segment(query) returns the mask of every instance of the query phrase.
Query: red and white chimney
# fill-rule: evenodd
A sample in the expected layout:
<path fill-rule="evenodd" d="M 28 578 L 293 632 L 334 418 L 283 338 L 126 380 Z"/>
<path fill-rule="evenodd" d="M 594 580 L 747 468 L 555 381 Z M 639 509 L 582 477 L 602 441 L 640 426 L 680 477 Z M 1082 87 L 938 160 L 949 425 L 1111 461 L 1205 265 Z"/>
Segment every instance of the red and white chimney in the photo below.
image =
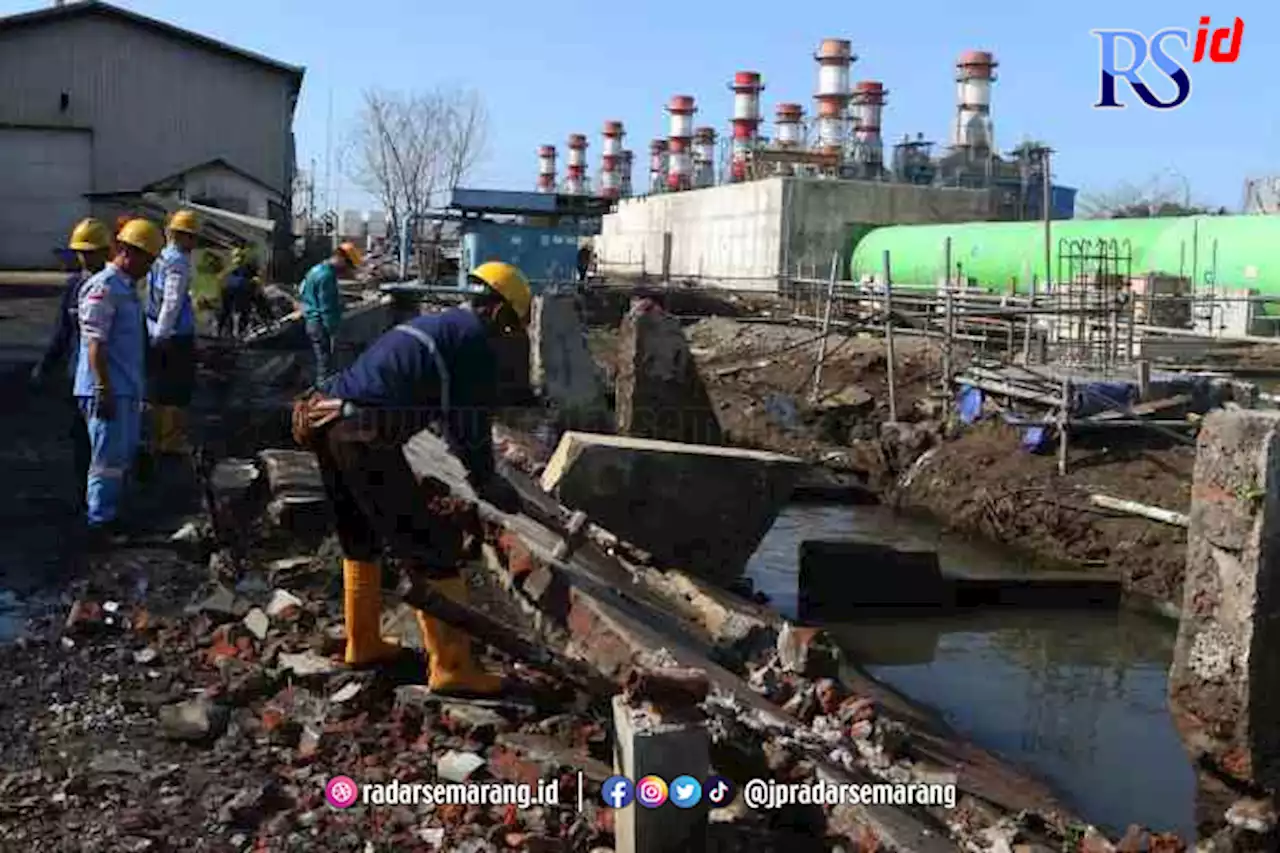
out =
<path fill-rule="evenodd" d="M 666 190 L 669 169 L 668 144 L 667 139 L 653 139 L 650 144 L 650 193 L 660 193 Z"/>
<path fill-rule="evenodd" d="M 734 94 L 734 109 L 732 121 L 733 134 L 730 175 L 731 182 L 739 182 L 746 179 L 750 153 L 758 144 L 758 131 L 761 120 L 760 94 L 765 88 L 761 81 L 761 75 L 753 71 L 740 71 L 735 73 L 734 80 L 730 87 Z"/>
<path fill-rule="evenodd" d="M 850 82 L 850 67 L 855 58 L 852 52 L 850 40 L 841 39 L 826 39 L 821 44 L 815 58 L 819 65 L 818 88 L 815 98 L 818 116 L 816 148 L 827 153 L 843 152 L 847 140 L 848 108 L 851 95 Z"/>
<path fill-rule="evenodd" d="M 693 169 L 691 145 L 694 133 L 693 125 L 696 109 L 694 97 L 687 95 L 677 95 L 672 97 L 667 109 L 670 117 L 667 185 L 671 191 L 681 191 L 691 188 L 693 181 Z"/>
<path fill-rule="evenodd" d="M 566 193 L 570 195 L 583 195 L 586 191 L 586 151 L 588 144 L 586 136 L 582 134 L 571 134 L 568 138 L 568 147 L 569 151 L 567 164 Z"/>
<path fill-rule="evenodd" d="M 804 112 L 802 104 L 792 103 L 781 103 L 776 105 L 775 112 L 775 136 L 774 143 L 778 148 L 788 149 L 801 148 L 804 143 L 803 123 L 804 119 Z"/>
<path fill-rule="evenodd" d="M 539 148 L 539 171 L 537 187 L 539 192 L 550 193 L 556 192 L 556 147 L 551 145 L 544 145 Z"/>
<path fill-rule="evenodd" d="M 880 81 L 860 81 L 854 85 L 852 101 L 853 135 L 852 159 L 869 171 L 878 171 L 883 165 L 883 145 L 881 131 L 882 112 L 888 93 Z"/>
<path fill-rule="evenodd" d="M 973 50 L 962 53 L 956 64 L 957 96 L 956 118 L 952 128 L 951 145 L 955 148 L 967 149 L 972 152 L 988 153 L 995 150 L 993 126 L 991 116 L 991 87 L 996 78 L 995 70 L 998 65 L 991 52 Z"/>
<path fill-rule="evenodd" d="M 700 127 L 695 129 L 694 142 L 694 187 L 707 187 L 715 185 L 716 171 L 716 153 L 717 133 L 713 127 Z"/>
<path fill-rule="evenodd" d="M 611 120 L 605 122 L 603 129 L 603 140 L 601 178 L 601 196 L 608 198 L 618 198 L 621 194 L 621 181 L 620 170 L 623 147 L 624 128 L 621 121 Z"/>

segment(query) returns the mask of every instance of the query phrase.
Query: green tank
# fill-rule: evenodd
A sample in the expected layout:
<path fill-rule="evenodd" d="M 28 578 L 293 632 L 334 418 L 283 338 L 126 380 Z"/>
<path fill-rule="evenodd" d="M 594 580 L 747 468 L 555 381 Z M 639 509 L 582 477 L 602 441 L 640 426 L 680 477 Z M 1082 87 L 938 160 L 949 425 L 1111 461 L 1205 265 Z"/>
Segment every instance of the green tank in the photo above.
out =
<path fill-rule="evenodd" d="M 1127 242 L 1132 256 L 1132 274 L 1155 272 L 1191 276 L 1201 288 L 1215 283 L 1222 287 L 1255 289 L 1264 294 L 1280 296 L 1280 217 L 1259 215 L 1173 217 L 1142 219 L 1082 220 L 1054 221 L 1051 231 L 1051 273 L 1054 280 L 1064 268 L 1058 258 L 1064 240 L 1103 239 Z M 872 230 L 856 244 L 849 264 L 852 279 L 880 274 L 884 250 L 890 251 L 892 280 L 902 283 L 935 284 L 944 278 L 944 242 L 951 237 L 953 270 L 958 264 L 961 274 L 992 290 L 1005 290 L 1012 284 L 1020 292 L 1028 291 L 1031 277 L 1045 281 L 1044 228 L 1040 222 L 982 222 L 935 225 L 886 226 Z"/>

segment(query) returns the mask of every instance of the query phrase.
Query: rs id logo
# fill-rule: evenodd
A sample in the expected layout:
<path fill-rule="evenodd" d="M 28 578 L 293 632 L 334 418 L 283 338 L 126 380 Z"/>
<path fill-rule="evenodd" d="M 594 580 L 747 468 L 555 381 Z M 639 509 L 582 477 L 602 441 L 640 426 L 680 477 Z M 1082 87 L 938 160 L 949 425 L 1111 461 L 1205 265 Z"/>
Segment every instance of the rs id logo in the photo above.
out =
<path fill-rule="evenodd" d="M 1100 94 L 1094 109 L 1122 109 L 1128 106 L 1120 101 L 1117 84 L 1123 80 L 1143 104 L 1151 109 L 1168 110 L 1180 107 L 1189 99 L 1192 91 L 1192 82 L 1185 60 L 1179 61 L 1170 51 L 1171 45 L 1181 45 L 1182 54 L 1190 53 L 1191 64 L 1200 64 L 1208 56 L 1210 62 L 1217 64 L 1234 64 L 1239 57 L 1245 22 L 1239 17 L 1235 17 L 1230 27 L 1211 28 L 1210 16 L 1202 16 L 1193 40 L 1192 32 L 1185 28 L 1172 27 L 1161 29 L 1148 38 L 1139 31 L 1127 29 L 1094 29 L 1090 33 L 1099 39 L 1100 55 Z M 1171 81 L 1175 90 L 1171 98 L 1163 100 L 1154 92 L 1144 76 L 1149 61 L 1158 73 Z M 1119 49 L 1122 43 L 1127 44 L 1126 56 L 1131 54 L 1126 63 Z"/>

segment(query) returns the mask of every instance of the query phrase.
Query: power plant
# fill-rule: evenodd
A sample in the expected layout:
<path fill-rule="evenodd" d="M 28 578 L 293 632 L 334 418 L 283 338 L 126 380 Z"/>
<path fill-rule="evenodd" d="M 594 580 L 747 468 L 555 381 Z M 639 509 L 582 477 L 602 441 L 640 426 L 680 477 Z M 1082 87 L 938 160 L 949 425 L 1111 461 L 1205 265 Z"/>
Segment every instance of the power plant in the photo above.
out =
<path fill-rule="evenodd" d="M 800 101 L 788 100 L 774 104 L 772 139 L 760 132 L 766 114 L 761 101 L 766 86 L 759 70 L 736 71 L 727 87 L 732 93 L 732 110 L 722 131 L 711 122 L 693 94 L 676 94 L 666 102 L 667 134 L 652 140 L 646 195 L 677 193 L 780 177 L 901 184 L 938 189 L 974 189 L 989 193 L 989 205 L 980 218 L 994 220 L 1041 219 L 1044 215 L 1044 159 L 1035 148 L 1020 149 L 1003 157 L 997 147 L 992 111 L 992 91 L 998 64 L 992 52 L 977 50 L 962 51 L 955 64 L 956 96 L 948 143 L 941 151 L 921 133 L 904 135 L 887 153 L 882 121 L 890 92 L 882 80 L 852 81 L 852 68 L 858 58 L 849 39 L 823 39 L 811 57 L 818 67 L 809 115 Z M 584 178 L 585 136 L 570 136 L 569 177 L 560 188 L 565 194 L 594 194 L 611 199 L 631 198 L 631 156 L 623 156 L 621 121 L 606 122 L 598 189 L 593 191 Z M 1047 202 L 1052 219 L 1066 219 L 1074 216 L 1075 189 L 1052 185 Z M 548 155 L 546 146 L 539 150 L 539 190 L 547 191 Z"/>

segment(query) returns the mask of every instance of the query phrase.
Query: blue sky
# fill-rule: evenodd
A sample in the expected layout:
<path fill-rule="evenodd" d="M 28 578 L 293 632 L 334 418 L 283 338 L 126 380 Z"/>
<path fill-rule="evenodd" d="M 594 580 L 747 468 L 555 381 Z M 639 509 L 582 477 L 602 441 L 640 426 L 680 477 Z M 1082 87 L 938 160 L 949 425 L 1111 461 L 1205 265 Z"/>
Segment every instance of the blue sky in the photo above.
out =
<path fill-rule="evenodd" d="M 366 5 L 317 0 L 116 0 L 121 5 L 308 69 L 296 122 L 300 164 L 316 160 L 323 178 L 330 100 L 334 143 L 346 132 L 365 87 L 411 88 L 457 83 L 481 90 L 492 118 L 488 155 L 469 184 L 531 190 L 536 178 L 536 146 L 555 143 L 564 157 L 565 136 L 574 131 L 589 134 L 591 168 L 598 167 L 602 122 L 622 119 L 636 157 L 635 182 L 644 185 L 648 139 L 667 132 L 663 106 L 672 94 L 693 94 L 699 101 L 698 123 L 728 130 L 732 99 L 727 83 L 738 69 L 763 73 L 766 117 L 778 101 L 800 101 L 811 111 L 817 71 L 811 56 L 822 37 L 850 38 L 858 55 L 851 78 L 881 80 L 890 92 L 883 124 L 887 141 L 911 132 L 945 143 L 955 97 L 953 61 L 965 48 L 990 50 L 1000 62 L 992 109 L 998 146 L 1007 149 L 1028 135 L 1045 140 L 1056 149 L 1055 179 L 1087 192 L 1108 190 L 1123 181 L 1144 182 L 1159 173 L 1184 175 L 1197 200 L 1236 208 L 1246 175 L 1280 171 L 1280 108 L 1272 60 L 1280 46 L 1280 4 L 1251 0 L 1230 4 L 1176 0 L 1078 1 L 1041 7 L 998 0 L 963 5 L 932 0 L 875 4 L 763 0 L 628 3 L 384 0 Z M 1189 64 L 1194 92 L 1178 110 L 1157 112 L 1138 105 L 1117 111 L 1096 111 L 1099 52 L 1091 28 L 1130 27 L 1149 34 L 1168 25 L 1193 28 L 1206 13 L 1223 26 L 1237 15 L 1246 21 L 1241 53 L 1236 65 Z M 367 200 L 345 179 L 334 179 L 339 207 L 365 207 Z M 0 14 L 26 11 L 44 4 L 0 0 Z"/>

